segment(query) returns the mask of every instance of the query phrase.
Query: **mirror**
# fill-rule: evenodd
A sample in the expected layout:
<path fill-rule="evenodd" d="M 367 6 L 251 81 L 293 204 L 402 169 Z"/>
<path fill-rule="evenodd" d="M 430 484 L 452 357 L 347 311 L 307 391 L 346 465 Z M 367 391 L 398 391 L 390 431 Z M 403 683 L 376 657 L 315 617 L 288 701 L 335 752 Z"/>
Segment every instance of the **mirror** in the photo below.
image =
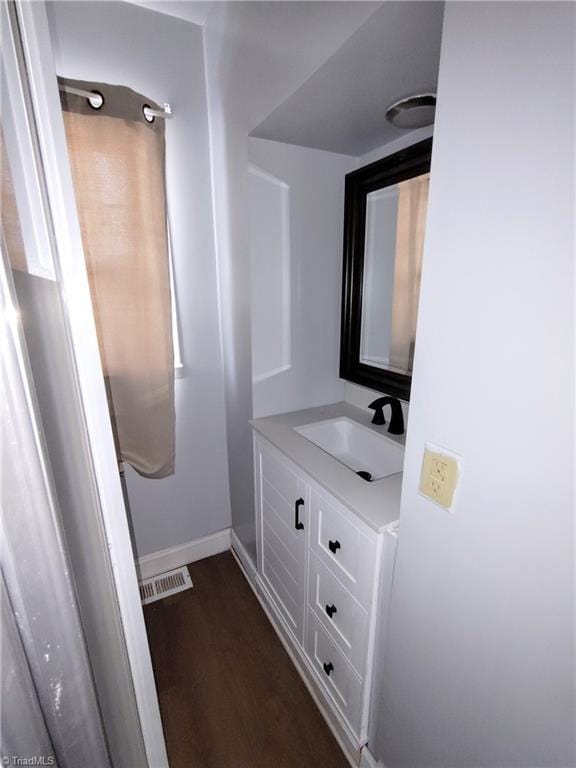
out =
<path fill-rule="evenodd" d="M 427 206 L 432 139 L 428 139 L 346 175 L 343 290 L 340 376 L 348 380 L 408 400 L 410 392 Z"/>

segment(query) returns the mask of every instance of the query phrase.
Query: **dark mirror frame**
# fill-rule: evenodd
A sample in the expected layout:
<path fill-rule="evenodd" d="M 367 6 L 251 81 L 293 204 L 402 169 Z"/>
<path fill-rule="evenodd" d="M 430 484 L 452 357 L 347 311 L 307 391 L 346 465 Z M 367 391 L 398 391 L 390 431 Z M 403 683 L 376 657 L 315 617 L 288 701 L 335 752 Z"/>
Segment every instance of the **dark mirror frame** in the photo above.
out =
<path fill-rule="evenodd" d="M 345 175 L 344 231 L 340 363 L 340 377 L 352 382 L 408 401 L 410 397 L 411 376 L 360 363 L 360 356 L 365 235 L 366 199 L 369 193 L 397 183 L 429 172 L 432 147 L 432 137 Z"/>

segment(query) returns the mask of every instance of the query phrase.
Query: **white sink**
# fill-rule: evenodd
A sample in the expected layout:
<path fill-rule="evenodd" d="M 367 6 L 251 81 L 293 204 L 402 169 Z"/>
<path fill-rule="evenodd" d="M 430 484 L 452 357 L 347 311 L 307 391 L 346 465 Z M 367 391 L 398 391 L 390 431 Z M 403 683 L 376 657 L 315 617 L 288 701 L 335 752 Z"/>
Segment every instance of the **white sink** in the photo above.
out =
<path fill-rule="evenodd" d="M 404 447 L 367 427 L 345 417 L 314 423 L 295 428 L 295 431 L 328 453 L 355 472 L 364 471 L 372 474 L 372 481 L 403 471 Z"/>

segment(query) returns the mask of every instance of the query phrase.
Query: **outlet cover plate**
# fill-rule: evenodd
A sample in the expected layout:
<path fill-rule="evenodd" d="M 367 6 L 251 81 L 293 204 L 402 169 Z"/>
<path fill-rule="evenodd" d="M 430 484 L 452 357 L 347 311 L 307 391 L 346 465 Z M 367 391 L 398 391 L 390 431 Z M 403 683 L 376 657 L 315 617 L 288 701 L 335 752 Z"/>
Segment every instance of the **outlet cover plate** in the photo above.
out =
<path fill-rule="evenodd" d="M 454 497 L 460 474 L 460 458 L 455 454 L 437 446 L 427 443 L 424 452 L 419 490 L 421 495 L 437 504 L 445 510 L 451 510 L 454 502 Z"/>

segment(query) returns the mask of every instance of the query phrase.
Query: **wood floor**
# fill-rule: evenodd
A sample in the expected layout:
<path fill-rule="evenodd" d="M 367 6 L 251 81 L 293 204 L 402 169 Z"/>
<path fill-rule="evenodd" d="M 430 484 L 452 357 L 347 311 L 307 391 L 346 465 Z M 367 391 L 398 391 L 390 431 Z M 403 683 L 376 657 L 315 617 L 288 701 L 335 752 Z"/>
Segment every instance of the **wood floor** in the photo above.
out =
<path fill-rule="evenodd" d="M 148 605 L 144 609 L 171 768 L 349 768 L 349 764 L 332 735 L 231 554 L 227 552 L 189 565 L 194 585 L 192 589 Z"/>

